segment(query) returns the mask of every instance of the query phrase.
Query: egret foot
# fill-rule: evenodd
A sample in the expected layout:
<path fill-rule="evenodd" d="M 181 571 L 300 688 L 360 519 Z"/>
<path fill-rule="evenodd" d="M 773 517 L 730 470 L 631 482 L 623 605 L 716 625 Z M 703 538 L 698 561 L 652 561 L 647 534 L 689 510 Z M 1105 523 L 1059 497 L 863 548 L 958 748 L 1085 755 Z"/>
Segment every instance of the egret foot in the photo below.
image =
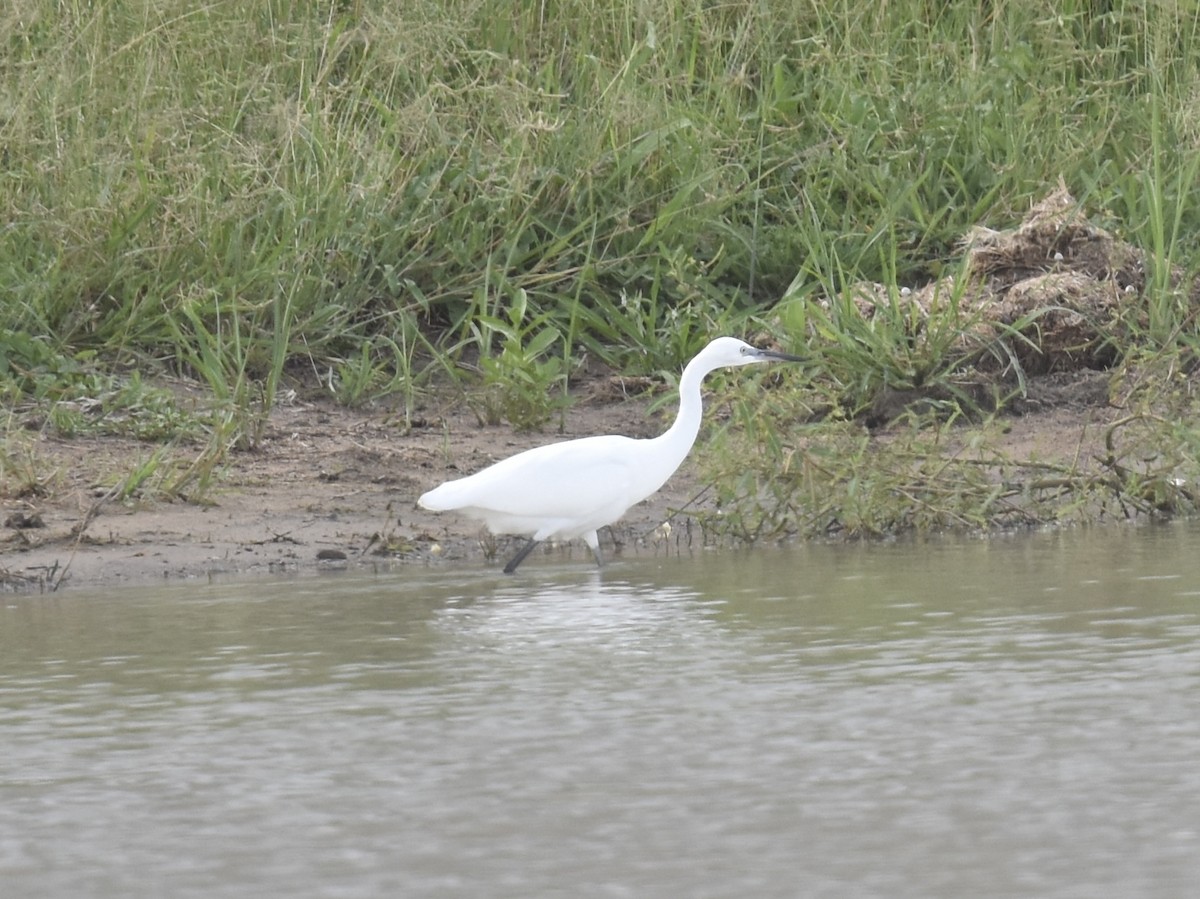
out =
<path fill-rule="evenodd" d="M 506 574 L 512 574 L 538 543 L 540 541 L 530 539 L 506 565 L 502 571 Z"/>

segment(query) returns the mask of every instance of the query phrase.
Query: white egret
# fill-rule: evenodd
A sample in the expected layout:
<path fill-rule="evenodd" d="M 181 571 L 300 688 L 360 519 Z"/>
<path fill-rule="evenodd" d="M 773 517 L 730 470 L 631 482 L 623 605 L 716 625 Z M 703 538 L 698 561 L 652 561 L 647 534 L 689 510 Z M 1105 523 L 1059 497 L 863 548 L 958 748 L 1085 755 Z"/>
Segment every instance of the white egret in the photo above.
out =
<path fill-rule="evenodd" d="M 472 475 L 447 482 L 421 495 L 418 505 L 432 511 L 457 511 L 482 521 L 494 533 L 528 535 L 530 539 L 503 569 L 511 574 L 539 542 L 552 538 L 573 539 L 580 536 L 594 553 L 598 565 L 603 565 L 596 529 L 617 521 L 629 508 L 655 493 L 679 467 L 696 439 L 702 418 L 701 382 L 713 369 L 778 360 L 801 361 L 801 357 L 756 348 L 733 337 L 718 337 L 686 365 L 679 383 L 680 407 L 675 421 L 667 431 L 653 439 L 639 439 L 618 435 L 591 436 L 533 448 L 500 461 Z"/>

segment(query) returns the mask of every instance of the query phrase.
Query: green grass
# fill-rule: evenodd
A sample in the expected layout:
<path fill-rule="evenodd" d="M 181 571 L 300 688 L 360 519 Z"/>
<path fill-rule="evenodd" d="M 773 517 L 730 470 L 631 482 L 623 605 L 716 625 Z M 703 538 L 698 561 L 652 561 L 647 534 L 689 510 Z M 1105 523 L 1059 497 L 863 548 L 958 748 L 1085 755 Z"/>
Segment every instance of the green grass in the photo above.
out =
<path fill-rule="evenodd" d="M 840 297 L 858 279 L 915 286 L 957 262 L 957 241 L 973 224 L 1008 225 L 1063 175 L 1075 195 L 1152 256 L 1147 308 L 1132 337 L 1158 350 L 1197 345 L 1194 318 L 1172 272 L 1196 267 L 1200 212 L 1195 185 L 1200 165 L 1200 3 L 1150 0 L 1047 4 L 1018 0 L 955 4 L 680 0 L 655 5 L 633 0 L 456 0 L 397 4 L 371 0 L 186 3 L 181 0 L 14 0 L 0 54 L 0 370 L 9 402 L 30 398 L 31 371 L 161 369 L 202 380 L 223 412 L 201 423 L 211 431 L 211 461 L 232 446 L 253 446 L 288 372 L 314 372 L 341 401 L 360 405 L 384 395 L 410 413 L 430 379 L 459 378 L 484 413 L 526 427 L 547 424 L 569 395 L 569 378 L 584 355 L 631 372 L 673 372 L 714 333 L 755 330 L 787 292 L 783 339 L 799 343 L 822 314 L 815 300 Z M 839 383 L 839 401 L 856 407 L 878 384 L 952 379 L 944 353 L 955 335 L 935 326 L 926 346 L 907 344 L 901 320 L 856 334 L 845 318 L 826 314 L 821 373 Z"/>
<path fill-rule="evenodd" d="M 929 421 L 894 429 L 881 439 L 851 421 L 833 421 L 784 431 L 777 426 L 796 399 L 742 400 L 737 406 L 737 428 L 720 432 L 707 459 L 706 478 L 714 487 L 719 514 L 701 516 L 701 525 L 711 533 L 746 541 L 786 537 L 855 539 L 952 530 L 981 531 L 1154 518 L 1197 513 L 1200 499 L 1194 486 L 1200 478 L 1200 447 L 1195 429 L 1184 423 L 1198 412 L 1196 399 L 1177 396 L 1164 403 L 1161 397 L 1134 403 L 1128 413 L 1103 429 L 1104 454 L 1093 458 L 1081 443 L 1073 459 L 1017 457 L 998 449 L 1004 422 L 994 419 L 966 426 L 957 421 Z"/>

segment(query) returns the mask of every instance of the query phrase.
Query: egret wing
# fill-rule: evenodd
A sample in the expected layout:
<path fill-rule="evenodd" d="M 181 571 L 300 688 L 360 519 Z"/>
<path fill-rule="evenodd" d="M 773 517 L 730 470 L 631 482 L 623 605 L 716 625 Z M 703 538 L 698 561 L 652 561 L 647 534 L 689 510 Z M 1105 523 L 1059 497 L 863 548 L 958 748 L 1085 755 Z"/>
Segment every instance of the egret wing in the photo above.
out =
<path fill-rule="evenodd" d="M 462 481 L 464 505 L 534 519 L 546 518 L 581 519 L 629 494 L 637 467 L 637 445 L 640 441 L 618 436 L 604 436 L 576 440 L 540 447 L 509 458 Z"/>
<path fill-rule="evenodd" d="M 508 458 L 470 476 L 443 484 L 420 498 L 421 506 L 436 511 L 456 510 L 483 521 L 495 533 L 528 534 L 539 541 L 554 536 L 568 538 L 589 534 L 621 517 L 628 508 L 657 489 L 670 472 L 650 441 L 614 436 L 589 437 L 536 448 Z"/>

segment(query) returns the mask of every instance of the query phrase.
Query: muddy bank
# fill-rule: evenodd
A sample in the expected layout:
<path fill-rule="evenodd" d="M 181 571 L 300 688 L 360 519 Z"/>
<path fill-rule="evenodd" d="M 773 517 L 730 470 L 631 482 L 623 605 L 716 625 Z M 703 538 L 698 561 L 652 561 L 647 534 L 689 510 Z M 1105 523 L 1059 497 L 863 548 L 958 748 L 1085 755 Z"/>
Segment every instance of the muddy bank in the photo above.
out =
<path fill-rule="evenodd" d="M 518 435 L 506 427 L 480 428 L 469 413 L 446 409 L 425 411 L 439 424 L 406 433 L 387 413 L 358 413 L 332 406 L 298 404 L 277 409 L 259 450 L 231 455 L 209 504 L 104 500 L 105 485 L 124 475 L 131 461 L 149 455 L 148 446 L 116 438 L 60 439 L 41 434 L 32 448 L 52 474 L 41 496 L 7 497 L 2 503 L 0 575 L 8 588 L 30 590 L 202 578 L 233 573 L 300 573 L 331 569 L 371 570 L 404 565 L 455 566 L 498 569 L 519 541 L 491 538 L 472 521 L 453 514 L 432 514 L 416 508 L 415 498 L 429 487 L 522 449 L 561 437 L 551 434 Z M 1025 415 L 1014 417 L 1003 441 L 1012 455 L 1068 460 L 1099 435 L 1103 424 L 1118 412 L 1106 404 L 1103 376 L 1059 373 L 1032 384 Z M 631 510 L 618 526 L 600 531 L 603 549 L 609 558 L 704 551 L 708 538 L 691 513 L 713 510 L 695 475 L 706 448 L 702 439 L 687 462 L 658 495 Z M 665 427 L 662 418 L 647 414 L 647 399 L 584 402 L 567 413 L 565 438 L 607 432 L 651 437 Z M 586 566 L 594 564 L 586 547 L 580 541 L 565 547 L 548 546 L 527 563 L 531 569 L 548 559 Z M 41 526 L 17 526 L 35 519 Z"/>
<path fill-rule="evenodd" d="M 470 521 L 450 514 L 436 515 L 416 508 L 416 496 L 443 480 L 469 473 L 503 456 L 551 440 L 611 431 L 650 437 L 663 425 L 647 415 L 645 399 L 579 405 L 568 414 L 566 435 L 516 434 L 506 427 L 480 428 L 469 412 L 450 409 L 426 410 L 437 424 L 408 431 L 386 413 L 357 413 L 331 405 L 297 404 L 276 409 L 264 439 L 256 451 L 230 454 L 208 504 L 105 499 L 106 486 L 124 476 L 133 460 L 147 457 L 153 448 L 130 440 L 109 437 L 63 440 L 42 434 L 28 447 L 48 474 L 39 489 L 2 500 L 0 577 L 9 588 L 32 589 L 203 577 L 236 572 L 278 573 L 413 564 L 478 566 L 505 555 L 517 541 L 492 538 Z M 673 507 L 685 504 L 697 488 L 687 465 L 664 492 L 636 509 L 604 540 L 607 554 L 665 551 L 658 529 Z M 591 553 L 581 544 L 571 549 L 546 547 L 554 556 L 590 564 Z"/>

